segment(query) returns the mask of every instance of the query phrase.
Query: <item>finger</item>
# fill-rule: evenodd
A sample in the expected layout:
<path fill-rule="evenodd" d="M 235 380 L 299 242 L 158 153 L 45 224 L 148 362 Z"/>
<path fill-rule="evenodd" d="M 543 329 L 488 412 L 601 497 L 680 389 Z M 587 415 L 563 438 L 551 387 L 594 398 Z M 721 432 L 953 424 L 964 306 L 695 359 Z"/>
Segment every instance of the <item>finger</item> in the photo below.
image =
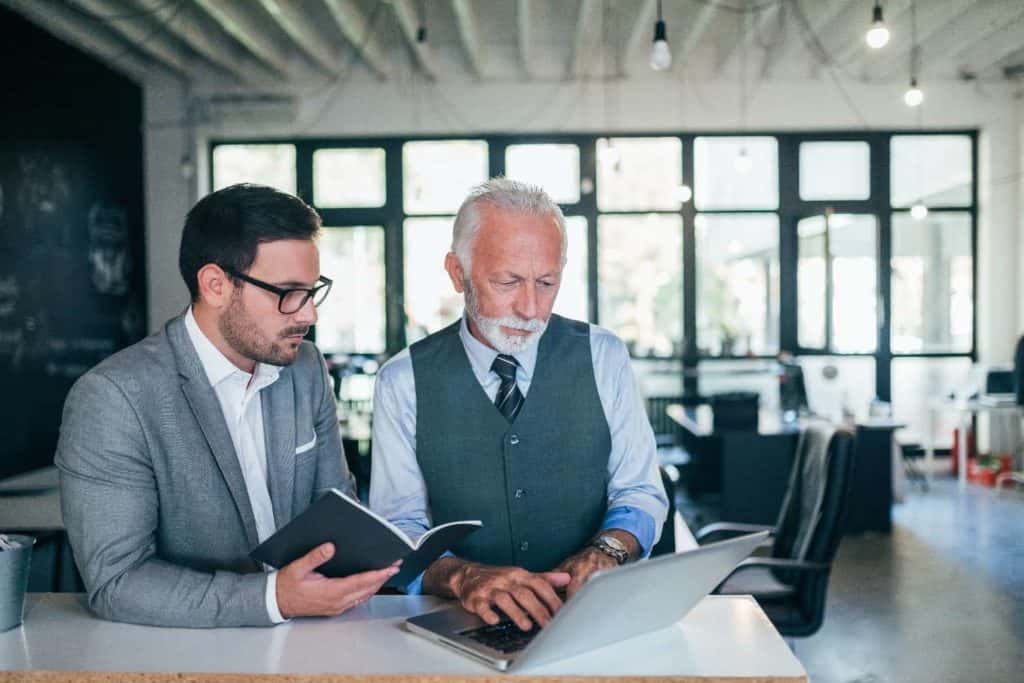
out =
<path fill-rule="evenodd" d="M 495 625 L 500 621 L 500 617 L 490 604 L 490 603 L 483 599 L 477 599 L 462 603 L 463 608 L 470 612 L 475 613 L 489 625 Z"/>
<path fill-rule="evenodd" d="M 383 569 L 368 571 L 352 575 L 344 578 L 332 580 L 337 582 L 338 589 L 351 593 L 365 592 L 368 591 L 376 592 L 385 582 L 398 573 L 398 568 L 389 566 Z"/>
<path fill-rule="evenodd" d="M 301 575 L 309 574 L 334 556 L 334 546 L 330 543 L 324 543 L 308 552 L 307 554 L 295 560 L 284 568 L 290 569 Z"/>
<path fill-rule="evenodd" d="M 566 587 L 571 582 L 572 578 L 571 574 L 567 571 L 553 571 L 537 574 L 547 581 L 552 586 L 556 588 Z"/>
<path fill-rule="evenodd" d="M 529 586 L 524 585 L 516 589 L 512 594 L 517 603 L 526 611 L 534 623 L 542 627 L 547 625 L 551 619 L 551 613 L 547 607 L 541 602 Z"/>
<path fill-rule="evenodd" d="M 534 624 L 524 611 L 519 606 L 508 592 L 501 591 L 495 596 L 494 602 L 505 614 L 511 620 L 523 631 L 529 631 Z"/>
<path fill-rule="evenodd" d="M 535 578 L 530 585 L 534 594 L 540 598 L 546 605 L 549 611 L 552 615 L 560 609 L 563 603 L 555 590 L 550 583 L 542 578 Z"/>

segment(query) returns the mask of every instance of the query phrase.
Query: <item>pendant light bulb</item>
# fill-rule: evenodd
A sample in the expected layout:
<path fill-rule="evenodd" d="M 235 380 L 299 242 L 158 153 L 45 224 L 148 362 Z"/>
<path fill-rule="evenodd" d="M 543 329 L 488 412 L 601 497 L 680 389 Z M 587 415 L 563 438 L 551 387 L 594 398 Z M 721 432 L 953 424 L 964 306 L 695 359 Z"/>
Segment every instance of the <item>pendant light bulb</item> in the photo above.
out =
<path fill-rule="evenodd" d="M 910 212 L 912 219 L 920 221 L 927 217 L 928 213 L 928 208 L 922 201 L 918 201 L 911 207 Z"/>
<path fill-rule="evenodd" d="M 907 107 L 916 107 L 922 104 L 924 99 L 924 94 L 918 85 L 916 78 L 912 78 L 908 89 L 904 94 L 904 101 Z"/>
<path fill-rule="evenodd" d="M 658 19 L 655 24 L 655 32 L 649 59 L 649 63 L 652 69 L 656 71 L 663 71 L 669 69 L 672 63 L 672 57 L 666 37 L 666 26 L 664 20 Z"/>
<path fill-rule="evenodd" d="M 865 36 L 868 46 L 874 49 L 880 49 L 888 43 L 890 38 L 890 33 L 884 21 L 882 8 L 879 2 L 876 2 L 873 9 L 871 25 Z"/>
<path fill-rule="evenodd" d="M 735 168 L 739 173 L 744 174 L 749 173 L 753 167 L 753 161 L 749 155 L 746 147 L 742 147 L 734 161 Z"/>

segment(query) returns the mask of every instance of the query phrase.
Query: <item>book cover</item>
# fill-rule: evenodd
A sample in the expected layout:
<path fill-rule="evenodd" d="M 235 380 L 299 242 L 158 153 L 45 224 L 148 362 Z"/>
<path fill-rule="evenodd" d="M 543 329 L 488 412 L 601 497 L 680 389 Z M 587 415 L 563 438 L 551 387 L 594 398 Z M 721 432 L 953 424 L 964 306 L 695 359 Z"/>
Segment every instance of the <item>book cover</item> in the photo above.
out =
<path fill-rule="evenodd" d="M 368 508 L 337 490 L 331 489 L 249 553 L 253 559 L 278 569 L 301 557 L 322 543 L 331 542 L 335 547 L 335 556 L 318 568 L 318 572 L 331 578 L 387 567 L 400 558 L 404 561 L 399 572 L 387 582 L 389 586 L 402 587 L 411 582 L 442 554 L 483 525 L 479 520 L 452 522 L 432 528 L 415 543 L 400 529 Z"/>

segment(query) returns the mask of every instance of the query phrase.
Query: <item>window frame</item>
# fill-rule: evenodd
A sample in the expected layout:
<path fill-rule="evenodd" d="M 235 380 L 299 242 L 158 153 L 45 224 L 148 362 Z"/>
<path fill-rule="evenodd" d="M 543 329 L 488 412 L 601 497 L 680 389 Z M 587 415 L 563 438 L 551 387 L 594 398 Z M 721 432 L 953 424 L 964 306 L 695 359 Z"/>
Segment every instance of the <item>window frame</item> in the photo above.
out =
<path fill-rule="evenodd" d="M 681 260 L 683 276 L 681 355 L 650 359 L 682 363 L 684 391 L 697 394 L 699 362 L 736 361 L 737 357 L 700 356 L 696 346 L 697 306 L 695 220 L 698 213 L 692 198 L 675 211 L 597 211 L 596 145 L 598 138 L 675 137 L 681 141 L 682 182 L 695 191 L 694 142 L 697 137 L 775 137 L 778 147 L 779 208 L 775 209 L 719 209 L 699 211 L 704 214 L 777 213 L 779 220 L 779 347 L 803 355 L 874 356 L 877 394 L 882 400 L 891 397 L 891 365 L 893 358 L 977 358 L 978 234 L 978 129 L 938 129 L 844 130 L 810 132 L 766 130 L 596 132 L 585 134 L 536 134 L 428 135 L 310 138 L 211 138 L 207 143 L 208 189 L 212 190 L 214 148 L 230 144 L 293 144 L 296 148 L 297 196 L 313 205 L 313 152 L 319 149 L 376 147 L 385 149 L 385 206 L 375 208 L 316 208 L 330 229 L 369 225 L 385 227 L 386 354 L 393 354 L 405 347 L 403 224 L 406 218 L 421 215 L 405 213 L 403 202 L 402 145 L 412 141 L 481 140 L 488 144 L 489 176 L 504 175 L 506 146 L 517 144 L 575 144 L 579 147 L 580 178 L 593 183 L 590 193 L 581 192 L 579 202 L 561 205 L 564 214 L 583 216 L 587 221 L 588 242 L 587 285 L 590 320 L 600 325 L 598 306 L 599 261 L 598 216 L 604 214 L 677 214 L 682 217 L 683 233 Z M 975 315 L 972 320 L 971 349 L 965 352 L 892 353 L 890 342 L 892 215 L 909 210 L 890 206 L 890 141 L 893 136 L 967 135 L 971 141 L 971 202 L 969 206 L 928 206 L 930 212 L 967 212 L 971 218 L 972 299 Z M 827 349 L 803 349 L 797 345 L 797 220 L 828 210 L 838 213 L 869 213 L 877 218 L 879 323 L 878 340 L 875 352 L 837 354 Z M 870 146 L 870 196 L 864 200 L 803 200 L 799 193 L 799 146 L 801 142 L 864 141 Z M 337 278 L 339 294 L 344 291 L 344 278 Z M 754 356 L 762 360 L 774 356 Z"/>

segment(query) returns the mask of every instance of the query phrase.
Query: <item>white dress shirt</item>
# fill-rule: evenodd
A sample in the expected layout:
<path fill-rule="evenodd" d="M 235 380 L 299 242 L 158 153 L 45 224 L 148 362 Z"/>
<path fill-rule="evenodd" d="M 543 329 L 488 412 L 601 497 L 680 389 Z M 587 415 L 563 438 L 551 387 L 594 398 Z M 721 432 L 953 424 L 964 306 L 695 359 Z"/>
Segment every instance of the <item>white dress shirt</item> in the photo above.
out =
<path fill-rule="evenodd" d="M 638 539 L 644 554 L 648 554 L 656 541 L 666 516 L 668 506 L 657 465 L 655 440 L 634 375 L 626 347 L 612 332 L 594 325 L 589 325 L 591 354 L 598 394 L 611 435 L 611 449 L 608 462 L 607 511 L 602 528 L 626 529 Z M 406 348 L 386 363 L 378 374 L 375 388 L 373 433 L 374 455 L 372 462 L 370 508 L 416 539 L 432 525 L 425 480 L 416 460 L 416 390 L 411 356 Z M 459 335 L 476 378 L 492 403 L 502 380 L 489 369 L 498 353 L 473 337 L 463 315 Z M 519 364 L 515 381 L 525 398 L 528 394 L 536 364 L 539 342 L 514 355 Z M 416 592 L 419 586 L 414 582 L 409 592 Z"/>
<path fill-rule="evenodd" d="M 206 336 L 199 327 L 190 306 L 185 316 L 185 326 L 208 379 L 219 401 L 242 472 L 250 503 L 255 518 L 258 540 L 262 542 L 276 531 L 276 525 L 267 480 L 267 465 L 260 391 L 278 380 L 280 367 L 257 362 L 253 374 L 246 373 L 233 364 Z M 265 596 L 266 609 L 271 620 L 275 623 L 286 621 L 280 613 L 276 598 L 276 571 L 270 571 Z"/>

